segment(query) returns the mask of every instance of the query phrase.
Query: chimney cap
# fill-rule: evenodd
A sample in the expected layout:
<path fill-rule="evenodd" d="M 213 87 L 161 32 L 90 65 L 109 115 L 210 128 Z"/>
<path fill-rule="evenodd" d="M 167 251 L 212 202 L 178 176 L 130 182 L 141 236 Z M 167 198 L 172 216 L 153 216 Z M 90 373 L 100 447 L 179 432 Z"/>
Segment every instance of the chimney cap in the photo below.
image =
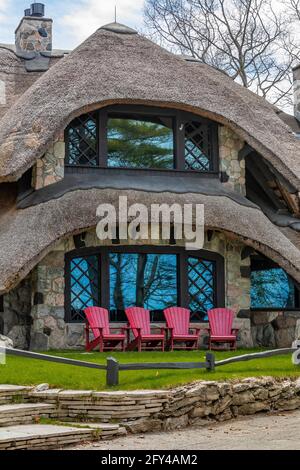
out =
<path fill-rule="evenodd" d="M 43 3 L 37 2 L 35 2 L 31 4 L 30 8 L 25 9 L 24 12 L 24 16 L 31 17 L 44 17 L 45 13 L 45 6 Z"/>

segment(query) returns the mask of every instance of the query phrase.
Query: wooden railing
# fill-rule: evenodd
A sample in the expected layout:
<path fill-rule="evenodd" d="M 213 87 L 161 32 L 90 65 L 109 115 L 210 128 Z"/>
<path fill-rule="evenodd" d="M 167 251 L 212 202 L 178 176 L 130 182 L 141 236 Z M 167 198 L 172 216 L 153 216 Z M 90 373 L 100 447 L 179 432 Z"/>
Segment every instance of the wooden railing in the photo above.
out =
<path fill-rule="evenodd" d="M 206 362 L 179 362 L 129 363 L 126 364 L 120 363 L 113 357 L 108 357 L 106 365 L 67 358 L 63 357 L 47 355 L 34 352 L 8 348 L 0 348 L 0 354 L 2 352 L 12 356 L 17 356 L 57 363 L 101 370 L 106 370 L 106 382 L 107 386 L 117 386 L 119 383 L 119 372 L 122 371 L 176 369 L 205 369 L 212 372 L 215 368 L 232 363 L 240 362 L 287 354 L 292 354 L 292 360 L 295 365 L 300 365 L 300 348 L 293 347 L 246 354 L 235 356 L 225 359 L 219 361 L 215 361 L 215 356 L 210 352 L 206 352 Z"/>

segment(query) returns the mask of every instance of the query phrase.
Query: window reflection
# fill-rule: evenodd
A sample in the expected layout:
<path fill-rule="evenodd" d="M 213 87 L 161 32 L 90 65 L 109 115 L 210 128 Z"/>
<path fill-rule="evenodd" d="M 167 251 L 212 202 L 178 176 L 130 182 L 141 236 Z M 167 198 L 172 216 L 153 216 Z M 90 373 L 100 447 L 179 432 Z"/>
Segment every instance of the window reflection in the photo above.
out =
<path fill-rule="evenodd" d="M 173 120 L 170 118 L 156 118 L 142 119 L 126 117 L 108 117 L 107 134 L 108 147 L 107 166 L 112 167 L 135 168 L 171 169 L 174 168 L 174 155 Z"/>
<path fill-rule="evenodd" d="M 275 268 L 271 269 L 252 271 L 251 276 L 251 308 L 295 308 L 295 284 L 282 268 Z"/>
<path fill-rule="evenodd" d="M 141 306 L 151 310 L 161 310 L 169 306 L 177 304 L 177 255 L 161 254 L 129 253 L 112 253 L 109 255 L 110 271 L 110 309 L 123 311 L 126 307 L 133 306 Z"/>

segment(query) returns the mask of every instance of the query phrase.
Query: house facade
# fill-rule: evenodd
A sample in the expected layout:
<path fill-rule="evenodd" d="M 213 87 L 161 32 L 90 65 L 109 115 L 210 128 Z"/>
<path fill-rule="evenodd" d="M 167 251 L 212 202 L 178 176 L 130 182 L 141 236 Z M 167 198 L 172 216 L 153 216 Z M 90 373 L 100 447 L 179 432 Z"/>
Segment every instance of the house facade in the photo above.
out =
<path fill-rule="evenodd" d="M 80 349 L 84 344 L 84 307 L 100 305 L 109 309 L 111 321 L 118 325 L 126 321 L 124 309 L 132 305 L 144 306 L 150 309 L 152 322 L 158 326 L 163 319 L 163 309 L 171 305 L 181 305 L 191 309 L 191 321 L 202 326 L 201 346 L 206 345 L 207 309 L 228 306 L 236 312 L 235 326 L 240 328 L 238 344 L 244 347 L 263 346 L 286 347 L 300 334 L 300 302 L 299 293 L 300 271 L 300 147 L 298 121 L 298 95 L 300 68 L 295 70 L 295 117 L 287 115 L 248 90 L 235 83 L 227 75 L 192 58 L 174 55 L 148 40 L 129 27 L 115 23 L 101 27 L 74 51 L 52 50 L 52 20 L 45 17 L 43 4 L 34 4 L 26 12 L 17 29 L 14 45 L 0 45 L 0 333 L 12 338 L 16 347 L 28 349 Z M 120 196 L 126 196 L 128 204 L 144 204 L 148 209 L 153 204 L 203 204 L 205 213 L 205 240 L 202 250 L 187 250 L 184 240 L 175 240 L 172 226 L 169 239 L 123 240 L 118 229 L 109 240 L 102 241 L 97 235 L 97 209 L 101 203 L 118 207 Z"/>

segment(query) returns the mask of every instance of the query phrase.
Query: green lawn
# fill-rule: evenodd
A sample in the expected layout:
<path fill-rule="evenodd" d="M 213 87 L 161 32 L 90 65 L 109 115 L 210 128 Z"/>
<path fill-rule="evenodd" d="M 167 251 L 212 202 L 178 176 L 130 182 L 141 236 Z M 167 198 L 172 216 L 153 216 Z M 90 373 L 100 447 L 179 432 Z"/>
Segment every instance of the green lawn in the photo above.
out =
<path fill-rule="evenodd" d="M 196 370 L 160 370 L 120 372 L 120 385 L 114 389 L 152 389 L 165 388 L 198 380 L 222 380 L 267 375 L 282 377 L 300 376 L 300 367 L 292 364 L 290 355 L 260 359 L 223 366 L 212 372 L 208 372 L 204 369 Z M 47 382 L 52 387 L 71 389 L 89 389 L 102 390 L 106 389 L 105 380 L 105 371 L 101 371 L 74 366 L 70 366 L 31 359 L 8 356 L 6 365 L 0 365 L 0 383 L 32 385 Z M 92 362 L 105 363 L 107 356 L 113 356 L 121 362 L 166 362 L 205 361 L 205 351 L 146 352 L 140 353 L 135 352 L 123 353 L 106 353 L 60 352 L 53 351 L 49 354 Z M 257 350 L 255 350 L 240 350 L 236 352 L 215 352 L 216 360 Z"/>

